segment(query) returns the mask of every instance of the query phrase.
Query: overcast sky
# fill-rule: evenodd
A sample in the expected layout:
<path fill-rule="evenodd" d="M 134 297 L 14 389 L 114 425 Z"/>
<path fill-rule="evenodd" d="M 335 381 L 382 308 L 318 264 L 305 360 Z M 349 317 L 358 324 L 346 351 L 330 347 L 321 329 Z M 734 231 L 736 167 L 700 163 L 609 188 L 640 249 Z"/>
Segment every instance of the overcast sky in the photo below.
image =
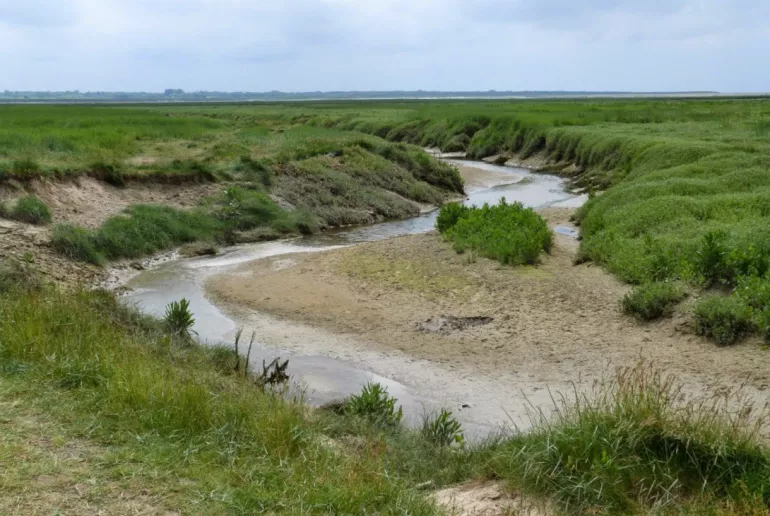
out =
<path fill-rule="evenodd" d="M 161 91 L 165 89 L 244 91 L 387 90 L 614 90 L 639 91 L 712 90 L 727 92 L 770 91 L 770 0 L 0 0 L 0 90 L 46 90 Z"/>

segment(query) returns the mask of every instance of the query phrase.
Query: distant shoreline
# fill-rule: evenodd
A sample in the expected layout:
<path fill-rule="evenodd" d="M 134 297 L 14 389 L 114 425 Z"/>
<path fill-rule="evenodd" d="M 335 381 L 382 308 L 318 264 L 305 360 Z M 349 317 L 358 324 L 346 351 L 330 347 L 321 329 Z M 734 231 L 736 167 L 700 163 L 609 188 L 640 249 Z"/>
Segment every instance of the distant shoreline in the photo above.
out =
<path fill-rule="evenodd" d="M 479 92 L 400 91 L 301 92 L 297 93 L 273 92 L 254 93 L 246 92 L 178 92 L 173 94 L 138 92 L 76 92 L 10 91 L 0 92 L 0 104 L 168 104 L 191 103 L 240 103 L 339 101 L 370 101 L 483 100 L 593 99 L 698 98 L 766 98 L 769 93 L 724 93 L 708 91 L 661 92 L 647 92 L 535 91 Z"/>

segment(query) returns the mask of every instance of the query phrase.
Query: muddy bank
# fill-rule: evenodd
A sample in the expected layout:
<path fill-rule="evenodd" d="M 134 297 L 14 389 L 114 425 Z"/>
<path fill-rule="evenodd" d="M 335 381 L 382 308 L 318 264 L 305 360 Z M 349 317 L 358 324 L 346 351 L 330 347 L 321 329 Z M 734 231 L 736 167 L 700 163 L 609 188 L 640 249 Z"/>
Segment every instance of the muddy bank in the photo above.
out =
<path fill-rule="evenodd" d="M 243 265 L 233 272 L 212 277 L 205 285 L 215 303 L 238 317 L 247 318 L 255 314 L 323 332 L 324 337 L 306 340 L 283 336 L 265 325 L 264 339 L 291 346 L 295 352 L 339 357 L 365 364 L 379 374 L 457 397 L 466 391 L 470 404 L 483 404 L 486 421 L 495 407 L 502 423 L 511 412 L 517 425 L 523 423 L 525 398 L 536 404 L 549 402 L 548 390 L 570 390 L 573 382 L 586 387 L 616 367 L 649 360 L 696 391 L 721 379 L 733 385 L 745 383 L 758 401 L 764 401 L 770 380 L 770 357 L 751 342 L 731 348 L 719 348 L 691 334 L 688 317 L 682 314 L 660 323 L 641 325 L 619 313 L 618 301 L 628 289 L 600 268 L 588 265 L 572 266 L 578 242 L 568 236 L 557 234 L 555 248 L 539 267 L 505 267 L 481 257 L 472 263 L 466 255 L 459 255 L 436 234 L 418 234 L 321 253 L 270 258 Z M 393 357 L 431 366 L 431 373 L 400 369 L 397 364 L 387 364 L 381 357 Z M 439 331 L 430 331 L 433 322 L 445 318 L 485 318 L 485 324 L 438 325 Z M 567 226 L 571 209 L 552 209 L 544 211 L 551 225 Z M 465 384 L 452 385 L 453 379 L 462 379 Z"/>

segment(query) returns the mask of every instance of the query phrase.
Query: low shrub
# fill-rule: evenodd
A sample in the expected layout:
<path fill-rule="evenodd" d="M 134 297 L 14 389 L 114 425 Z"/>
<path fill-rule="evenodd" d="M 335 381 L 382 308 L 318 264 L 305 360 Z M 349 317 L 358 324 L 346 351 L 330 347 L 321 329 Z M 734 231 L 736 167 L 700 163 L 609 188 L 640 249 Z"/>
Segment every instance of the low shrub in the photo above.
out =
<path fill-rule="evenodd" d="M 118 165 L 100 162 L 98 162 L 91 165 L 91 174 L 97 178 L 111 185 L 118 187 L 124 187 L 126 184 L 126 179 L 122 170 Z"/>
<path fill-rule="evenodd" d="M 396 409 L 396 399 L 389 395 L 387 389 L 378 383 L 366 383 L 360 395 L 352 395 L 348 400 L 345 411 L 347 414 L 362 417 L 373 422 L 384 426 L 393 427 L 399 426 L 403 418 L 403 410 L 400 406 Z"/>
<path fill-rule="evenodd" d="M 442 232 L 448 240 L 453 241 L 455 250 L 460 253 L 470 250 L 476 250 L 482 255 L 496 260 L 504 264 L 536 264 L 542 251 L 550 252 L 553 242 L 553 235 L 545 220 L 531 208 L 526 208 L 520 203 L 509 204 L 503 198 L 498 205 L 468 208 L 464 210 L 456 206 L 448 205 L 439 214 L 440 226 L 444 228 Z"/>
<path fill-rule="evenodd" d="M 697 252 L 695 258 L 694 263 L 696 271 L 701 277 L 706 286 L 719 283 L 723 283 L 728 275 L 727 259 L 728 255 L 728 251 L 724 242 L 726 235 L 722 232 L 708 232 L 702 239 L 700 247 Z"/>
<path fill-rule="evenodd" d="M 421 432 L 422 436 L 428 441 L 436 445 L 445 447 L 454 444 L 463 445 L 465 441 L 461 423 L 457 419 L 453 417 L 452 412 L 442 408 L 438 415 L 426 416 L 423 421 Z"/>
<path fill-rule="evenodd" d="M 736 290 L 736 294 L 751 310 L 754 323 L 757 328 L 762 334 L 766 340 L 770 340 L 770 281 L 765 277 L 760 277 L 750 276 L 741 279 Z"/>
<path fill-rule="evenodd" d="M 97 230 L 91 233 L 92 245 L 109 260 L 124 258 L 137 258 L 193 241 L 212 239 L 219 228 L 217 221 L 202 212 L 194 211 L 186 211 L 166 206 L 148 205 L 134 205 L 127 209 L 124 214 L 111 217 Z"/>
<path fill-rule="evenodd" d="M 10 217 L 19 221 L 38 225 L 51 223 L 52 215 L 48 206 L 40 199 L 34 195 L 28 195 L 18 200 L 14 207 L 10 211 Z"/>
<path fill-rule="evenodd" d="M 623 312 L 643 321 L 650 321 L 668 315 L 673 311 L 673 307 L 687 295 L 680 284 L 668 282 L 653 282 L 637 286 L 624 296 L 621 302 Z"/>
<path fill-rule="evenodd" d="M 459 134 L 450 139 L 446 144 L 442 150 L 445 152 L 465 152 L 470 144 L 471 139 L 468 135 L 464 134 Z"/>
<path fill-rule="evenodd" d="M 720 345 L 729 345 L 734 343 L 751 333 L 754 329 L 751 310 L 739 297 L 733 296 L 727 297 L 715 294 L 710 295 L 699 301 L 694 310 L 695 324 L 695 330 L 697 334 L 708 338 Z"/>
<path fill-rule="evenodd" d="M 436 222 L 436 227 L 442 235 L 455 226 L 460 219 L 466 216 L 470 212 L 470 208 L 458 202 L 452 202 L 442 206 L 439 211 Z"/>

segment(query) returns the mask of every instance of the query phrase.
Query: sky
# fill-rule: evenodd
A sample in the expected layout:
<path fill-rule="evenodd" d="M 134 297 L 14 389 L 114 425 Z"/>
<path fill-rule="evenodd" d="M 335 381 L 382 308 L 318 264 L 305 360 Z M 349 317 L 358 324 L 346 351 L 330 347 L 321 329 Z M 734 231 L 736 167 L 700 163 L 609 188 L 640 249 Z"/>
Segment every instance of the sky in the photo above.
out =
<path fill-rule="evenodd" d="M 0 0 L 0 90 L 161 91 L 165 89 L 240 91 L 440 90 L 445 91 L 530 90 L 770 92 L 770 0 Z"/>

